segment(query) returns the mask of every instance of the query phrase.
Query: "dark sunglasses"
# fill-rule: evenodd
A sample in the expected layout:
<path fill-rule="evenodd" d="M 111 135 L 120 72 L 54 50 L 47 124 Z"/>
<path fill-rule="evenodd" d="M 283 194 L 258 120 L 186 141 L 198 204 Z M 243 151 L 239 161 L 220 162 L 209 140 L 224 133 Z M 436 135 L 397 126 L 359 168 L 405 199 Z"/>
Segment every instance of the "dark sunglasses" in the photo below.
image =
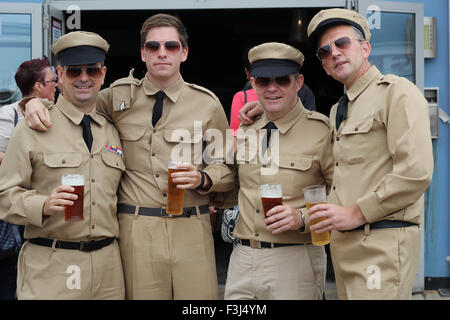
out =
<path fill-rule="evenodd" d="M 272 78 L 266 77 L 254 77 L 256 86 L 260 88 L 264 88 L 268 86 L 274 80 L 276 84 L 281 87 L 287 87 L 290 85 L 291 81 L 291 77 L 292 76 L 288 75 L 287 76 L 277 77 Z"/>
<path fill-rule="evenodd" d="M 363 42 L 364 40 L 357 39 L 353 39 L 347 36 L 346 36 L 339 38 L 334 41 L 329 43 L 329 44 L 323 46 L 317 50 L 316 55 L 320 61 L 326 60 L 331 55 L 332 51 L 332 47 L 331 46 L 333 42 L 337 49 L 343 50 L 348 49 L 353 41 Z"/>
<path fill-rule="evenodd" d="M 169 41 L 162 42 L 156 41 L 149 41 L 145 42 L 144 49 L 150 52 L 154 52 L 158 51 L 162 44 L 168 52 L 176 52 L 180 49 L 181 45 L 181 43 L 177 41 L 171 40 Z"/>
<path fill-rule="evenodd" d="M 71 66 L 67 67 L 65 71 L 67 76 L 71 78 L 76 78 L 80 76 L 83 70 L 85 71 L 88 76 L 92 78 L 96 78 L 100 77 L 102 73 L 102 69 L 101 68 L 97 66 L 79 67 L 69 67 Z"/>
<path fill-rule="evenodd" d="M 52 83 L 57 84 L 58 80 L 56 79 L 51 80 L 39 81 L 45 85 L 47 83 Z"/>

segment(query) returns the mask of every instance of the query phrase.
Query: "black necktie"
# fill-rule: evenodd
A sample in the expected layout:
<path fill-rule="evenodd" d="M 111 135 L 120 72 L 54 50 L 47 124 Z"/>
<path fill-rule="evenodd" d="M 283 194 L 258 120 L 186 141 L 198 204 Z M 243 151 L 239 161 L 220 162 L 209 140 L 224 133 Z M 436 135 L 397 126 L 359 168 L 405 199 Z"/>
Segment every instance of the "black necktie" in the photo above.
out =
<path fill-rule="evenodd" d="M 153 108 L 152 119 L 152 123 L 153 127 L 155 127 L 162 114 L 164 94 L 164 91 L 159 91 L 155 94 L 156 98 L 156 101 Z"/>
<path fill-rule="evenodd" d="M 270 121 L 264 128 L 267 130 L 266 133 L 266 137 L 267 137 L 266 141 L 266 145 L 264 145 L 264 138 L 263 141 L 262 145 L 263 155 L 269 146 L 270 137 L 272 132 L 272 130 L 277 129 L 276 124 L 275 126 L 274 122 Z"/>
<path fill-rule="evenodd" d="M 83 128 L 83 138 L 90 152 L 92 146 L 93 138 L 91 130 L 90 122 L 91 118 L 89 115 L 84 115 L 82 120 L 81 123 L 81 124 Z"/>
<path fill-rule="evenodd" d="M 344 94 L 344 95 L 340 101 L 337 108 L 336 119 L 336 131 L 338 131 L 340 124 L 346 119 L 348 108 L 348 104 L 349 100 L 347 94 Z"/>

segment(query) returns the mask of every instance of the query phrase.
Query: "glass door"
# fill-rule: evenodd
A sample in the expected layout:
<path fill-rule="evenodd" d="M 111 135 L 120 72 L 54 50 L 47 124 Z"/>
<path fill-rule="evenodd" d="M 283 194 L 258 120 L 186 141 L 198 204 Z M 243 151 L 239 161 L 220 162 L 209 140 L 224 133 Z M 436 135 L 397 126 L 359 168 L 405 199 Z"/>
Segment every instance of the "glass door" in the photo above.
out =
<path fill-rule="evenodd" d="M 423 91 L 424 85 L 424 43 L 423 4 L 416 3 L 364 0 L 358 0 L 358 11 L 368 19 L 372 35 L 371 43 L 372 47 L 371 58 L 371 62 L 384 74 L 392 73 L 406 78 L 413 82 Z"/>
<path fill-rule="evenodd" d="M 424 85 L 424 12 L 423 3 L 396 2 L 386 1 L 358 0 L 358 9 L 359 13 L 366 17 L 369 22 L 372 35 L 371 43 L 372 47 L 371 58 L 371 62 L 384 74 L 390 73 L 405 77 L 416 84 L 416 85 L 423 93 Z M 424 228 L 421 228 L 421 251 L 420 264 L 416 277 L 413 290 L 415 292 L 424 291 Z M 421 224 L 424 225 L 424 214 L 422 214 L 422 219 Z"/>
<path fill-rule="evenodd" d="M 18 67 L 22 62 L 34 58 L 42 57 L 42 5 L 33 3 L 19 4 L 21 3 L 0 3 L 0 106 L 12 103 L 20 99 L 21 95 L 20 90 L 17 88 L 14 77 Z"/>

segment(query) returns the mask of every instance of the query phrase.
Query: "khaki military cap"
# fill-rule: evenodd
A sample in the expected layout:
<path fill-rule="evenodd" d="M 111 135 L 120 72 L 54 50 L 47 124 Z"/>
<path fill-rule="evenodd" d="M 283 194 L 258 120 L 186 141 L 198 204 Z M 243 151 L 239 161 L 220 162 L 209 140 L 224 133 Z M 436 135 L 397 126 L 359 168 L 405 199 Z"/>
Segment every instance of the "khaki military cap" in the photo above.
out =
<path fill-rule="evenodd" d="M 368 22 L 365 18 L 355 11 L 346 9 L 335 8 L 331 9 L 322 10 L 314 16 L 308 26 L 307 31 L 308 37 L 311 39 L 316 39 L 319 34 L 326 29 L 325 26 L 330 26 L 338 24 L 346 24 L 351 25 L 357 28 L 361 32 L 365 39 L 365 40 L 369 41 L 371 37 L 371 34 Z"/>
<path fill-rule="evenodd" d="M 59 58 L 61 65 L 79 65 L 90 64 L 104 61 L 105 55 L 109 50 L 109 43 L 96 33 L 83 31 L 73 31 L 62 36 L 55 41 L 52 46 L 52 52 Z"/>
<path fill-rule="evenodd" d="M 249 61 L 251 64 L 251 69 L 250 74 L 254 77 L 279 77 L 299 72 L 303 64 L 304 56 L 300 51 L 293 47 L 283 43 L 269 42 L 253 47 L 248 54 Z"/>

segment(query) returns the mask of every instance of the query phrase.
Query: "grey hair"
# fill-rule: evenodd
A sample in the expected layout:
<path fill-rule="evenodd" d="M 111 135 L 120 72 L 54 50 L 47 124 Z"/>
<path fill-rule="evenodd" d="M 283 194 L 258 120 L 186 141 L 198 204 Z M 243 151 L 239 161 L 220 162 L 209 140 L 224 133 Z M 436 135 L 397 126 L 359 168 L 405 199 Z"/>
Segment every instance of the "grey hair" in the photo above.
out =
<path fill-rule="evenodd" d="M 364 36 L 361 31 L 357 28 L 353 26 L 352 27 L 353 31 L 355 35 L 357 38 L 357 40 L 362 41 L 366 41 Z"/>

